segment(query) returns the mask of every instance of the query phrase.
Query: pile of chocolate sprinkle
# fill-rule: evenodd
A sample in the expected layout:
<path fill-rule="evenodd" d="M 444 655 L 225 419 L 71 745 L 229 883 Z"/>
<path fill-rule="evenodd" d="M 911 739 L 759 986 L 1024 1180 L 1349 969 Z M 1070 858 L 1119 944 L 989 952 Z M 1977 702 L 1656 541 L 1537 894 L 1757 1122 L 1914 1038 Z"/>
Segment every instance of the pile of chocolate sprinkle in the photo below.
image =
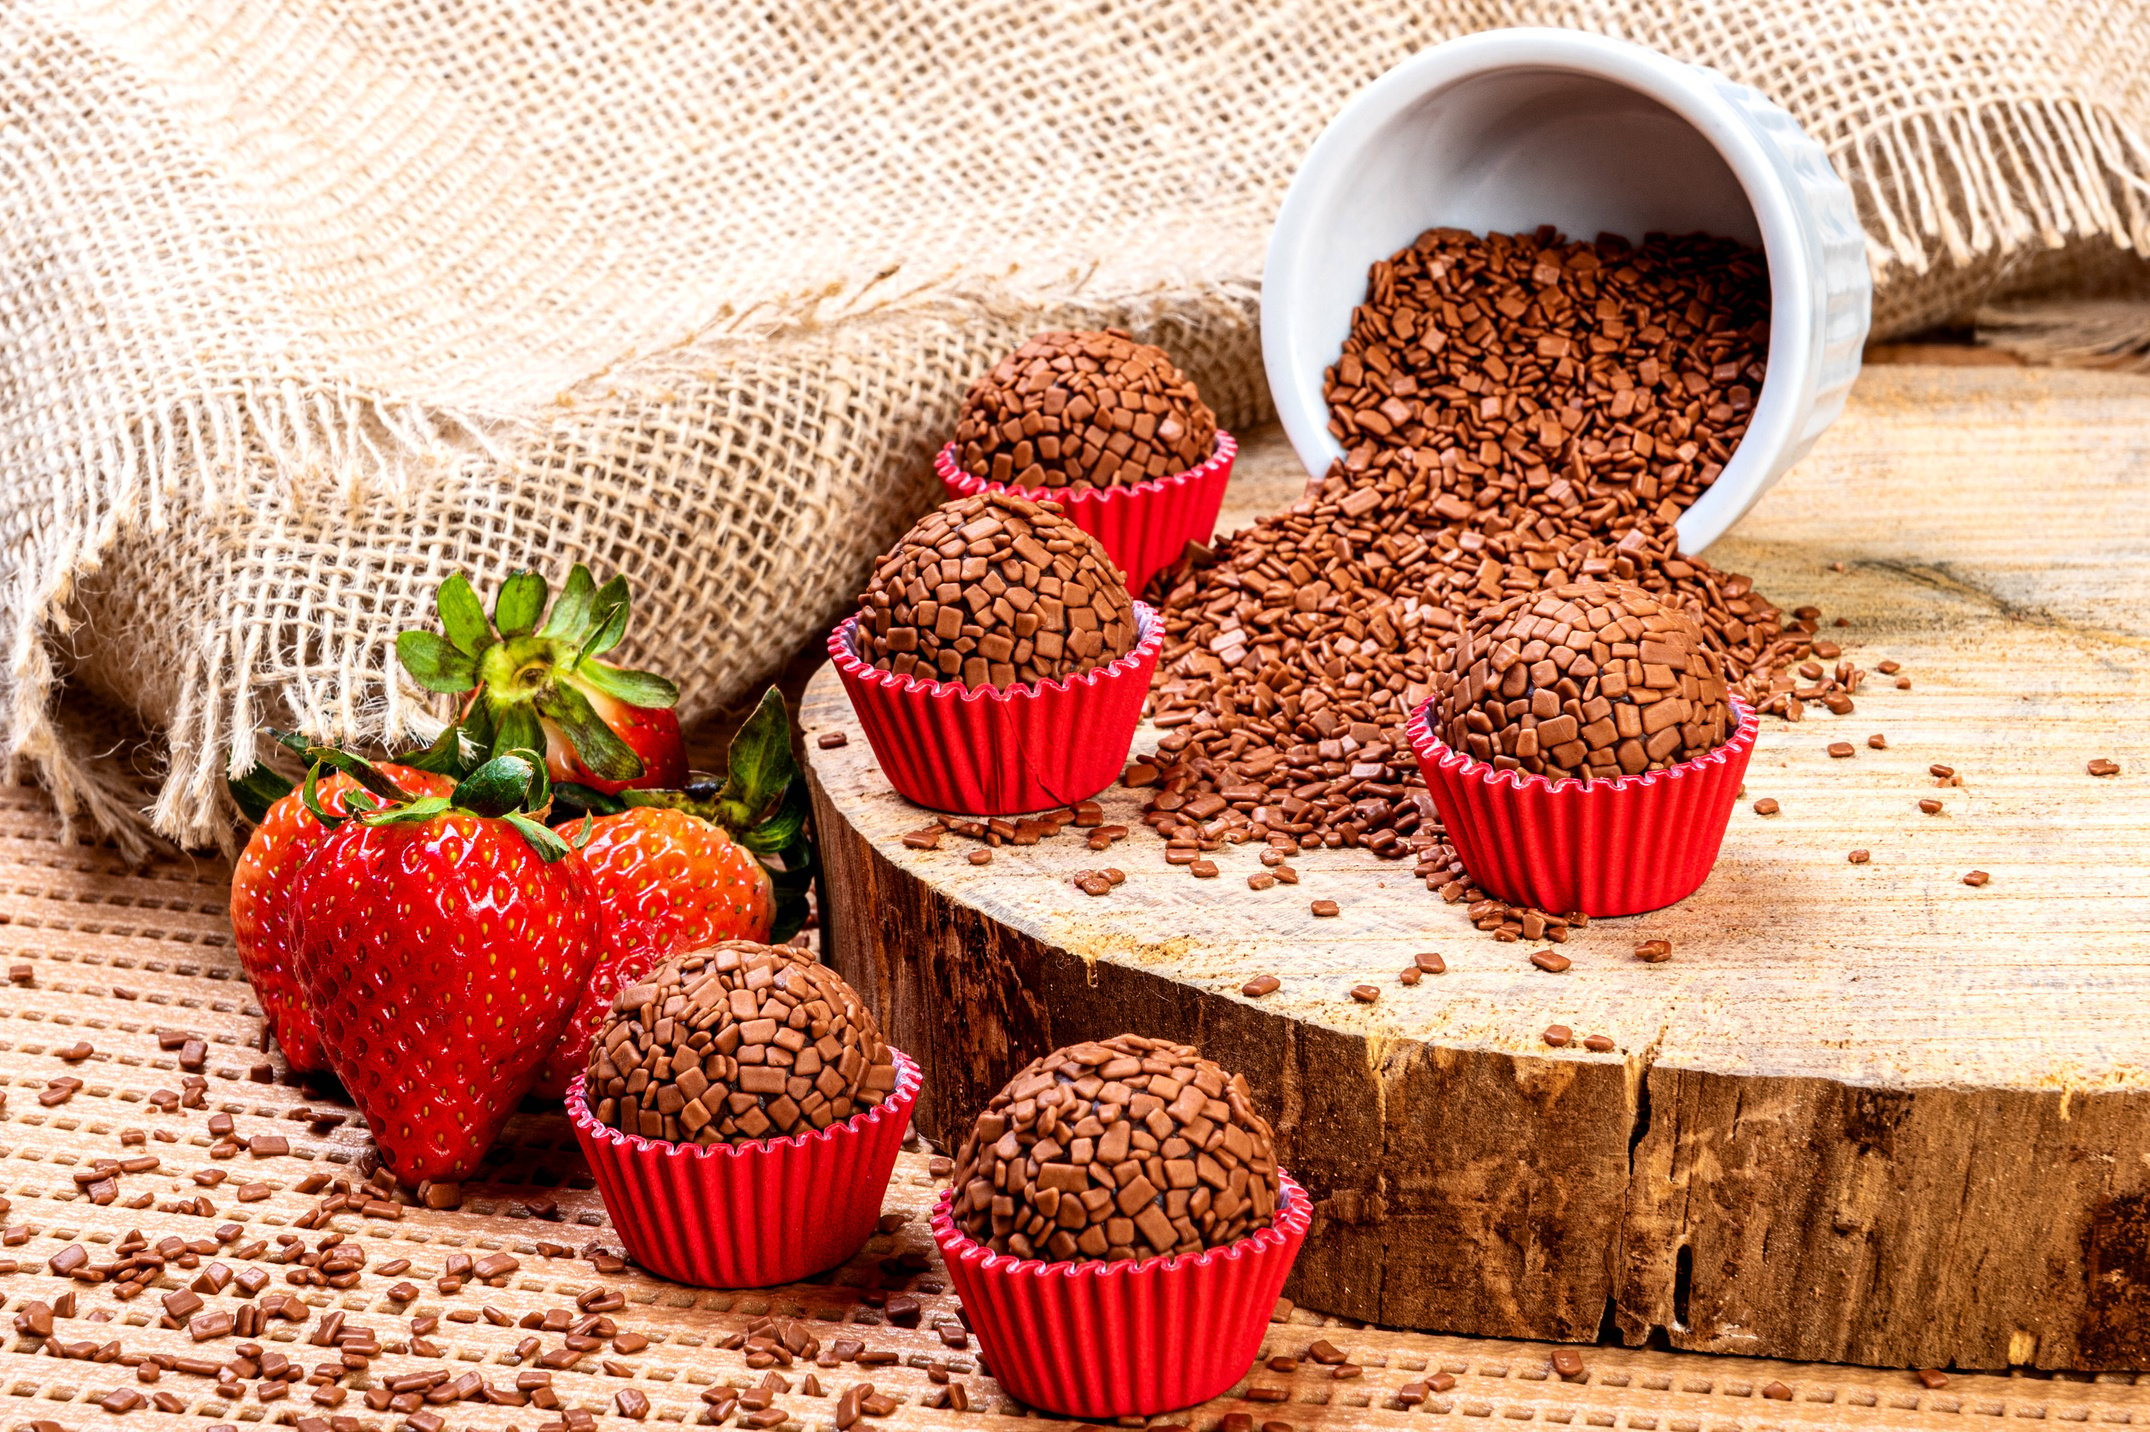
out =
<path fill-rule="evenodd" d="M 1165 579 L 1166 644 L 1153 691 L 1153 719 L 1166 733 L 1136 779 L 1155 790 L 1145 819 L 1171 841 L 1267 841 L 1278 848 L 1365 847 L 1388 859 L 1414 858 L 1430 889 L 1472 904 L 1473 921 L 1505 938 L 1562 938 L 1568 922 L 1499 905 L 1474 888 L 1442 835 L 1403 730 L 1410 713 L 1432 694 L 1435 663 L 1478 613 L 1523 594 L 1591 579 L 1637 586 L 1695 621 L 1735 688 L 1761 710 L 1796 719 L 1805 698 L 1849 706 L 1846 668 L 1806 689 L 1775 673 L 1814 655 L 1818 613 L 1804 607 L 1791 622 L 1744 578 L 1679 553 L 1674 521 L 1714 480 L 1744 434 L 1764 377 L 1768 335 L 1768 275 L 1760 252 L 1728 240 L 1696 236 L 1567 243 L 1552 231 L 1484 237 L 1438 228 L 1372 268 L 1369 290 L 1325 386 L 1343 455 L 1300 502 L 1243 530 Z"/>

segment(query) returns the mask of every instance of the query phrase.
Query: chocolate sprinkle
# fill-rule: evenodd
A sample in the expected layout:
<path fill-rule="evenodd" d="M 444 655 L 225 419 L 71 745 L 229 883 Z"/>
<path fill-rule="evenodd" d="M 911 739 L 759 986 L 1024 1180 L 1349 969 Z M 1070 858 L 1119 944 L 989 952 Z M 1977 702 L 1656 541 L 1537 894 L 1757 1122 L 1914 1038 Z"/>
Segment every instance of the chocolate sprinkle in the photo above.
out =
<path fill-rule="evenodd" d="M 646 1138 L 705 1144 L 749 1141 L 826 1127 L 880 1104 L 895 1088 L 895 1065 L 874 1016 L 847 982 L 797 947 L 733 941 L 666 959 L 644 980 L 620 991 L 589 1057 L 586 1095 L 599 1122 Z"/>
<path fill-rule="evenodd" d="M 997 687 L 1075 676 L 1123 657 L 1137 642 L 1137 622 L 1122 576 L 1098 542 L 1050 505 L 1036 504 L 1004 492 L 993 491 L 945 504 L 922 519 L 880 560 L 861 600 L 857 623 L 857 655 L 879 670 L 928 680 Z"/>
<path fill-rule="evenodd" d="M 992 1099 L 963 1145 L 957 1161 L 953 1214 L 958 1227 L 999 1253 L 1058 1261 L 1114 1261 L 1222 1247 L 1270 1224 L 1281 1200 L 1272 1126 L 1255 1110 L 1247 1082 L 1186 1047 L 1130 1034 L 1064 1048 L 1033 1062 Z"/>
<path fill-rule="evenodd" d="M 1051 332 L 1038 335 L 972 385 L 956 428 L 957 459 L 966 472 L 989 481 L 1024 488 L 1093 488 L 1131 485 L 1188 471 L 1208 460 L 1216 443 L 1216 420 L 1191 383 L 1163 351 L 1116 329 L 1102 332 Z"/>
<path fill-rule="evenodd" d="M 1701 631 L 1689 617 L 1633 586 L 1581 581 L 1517 597 L 1484 612 L 1437 670 L 1439 735 L 1453 748 L 1502 768 L 1555 778 L 1615 777 L 1662 769 L 1696 758 L 1724 742 L 1732 724 L 1720 659 L 1704 646 Z"/>

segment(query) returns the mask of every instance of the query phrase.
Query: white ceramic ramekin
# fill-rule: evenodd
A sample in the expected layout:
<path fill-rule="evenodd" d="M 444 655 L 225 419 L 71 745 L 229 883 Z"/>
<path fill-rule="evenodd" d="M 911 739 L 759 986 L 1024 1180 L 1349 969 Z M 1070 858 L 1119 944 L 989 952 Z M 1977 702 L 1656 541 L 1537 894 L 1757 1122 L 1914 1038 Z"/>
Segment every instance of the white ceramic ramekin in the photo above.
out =
<path fill-rule="evenodd" d="M 1486 232 L 1526 232 L 1549 223 L 1576 240 L 1611 231 L 1636 241 L 1649 231 L 1706 232 L 1762 245 L 1773 291 L 1768 373 L 1745 438 L 1714 483 L 1677 523 L 1683 551 L 1699 553 L 1727 529 L 1840 413 L 1859 364 L 1870 315 L 1871 283 L 1851 193 L 1818 145 L 1785 111 L 1749 87 L 1633 43 L 1568 30 L 1520 28 L 1485 32 L 1434 47 L 1397 66 L 1354 98 L 1311 147 L 1282 204 L 1267 256 L 1261 316 L 1266 373 L 1283 425 L 1308 472 L 1320 476 L 1341 450 L 1329 430 L 1322 375 L 1340 351 L 1371 266 L 1437 225 Z"/>

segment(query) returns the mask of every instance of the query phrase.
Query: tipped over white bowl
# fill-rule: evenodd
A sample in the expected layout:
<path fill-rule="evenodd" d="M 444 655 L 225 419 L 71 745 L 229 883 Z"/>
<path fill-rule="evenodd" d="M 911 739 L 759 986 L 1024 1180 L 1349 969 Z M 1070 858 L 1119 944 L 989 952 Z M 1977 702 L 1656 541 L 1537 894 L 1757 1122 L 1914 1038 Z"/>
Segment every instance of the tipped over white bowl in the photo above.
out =
<path fill-rule="evenodd" d="M 1329 431 L 1322 376 L 1341 350 L 1373 265 L 1439 225 L 1477 232 L 1527 232 L 1547 223 L 1584 242 L 1608 231 L 1639 242 L 1647 232 L 1705 232 L 1762 246 L 1771 280 L 1771 329 L 1766 373 L 1746 434 L 1715 482 L 1677 522 L 1682 551 L 1696 554 L 1724 533 L 1839 415 L 1857 371 L 1871 311 L 1871 284 L 1852 196 L 1821 148 L 1780 106 L 1721 75 L 1632 43 L 1575 31 L 1528 28 L 1484 32 L 1434 47 L 1397 66 L 1354 97 L 1309 150 L 1282 204 L 1266 259 L 1261 316 L 1266 375 L 1286 433 L 1310 474 L 1322 474 L 1343 450 Z"/>

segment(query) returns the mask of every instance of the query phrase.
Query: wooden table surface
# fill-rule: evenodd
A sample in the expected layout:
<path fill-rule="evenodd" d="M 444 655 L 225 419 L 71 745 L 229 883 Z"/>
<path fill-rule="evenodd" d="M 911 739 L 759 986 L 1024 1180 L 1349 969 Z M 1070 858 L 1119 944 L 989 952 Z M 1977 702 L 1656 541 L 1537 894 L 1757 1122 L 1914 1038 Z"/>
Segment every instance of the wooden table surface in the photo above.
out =
<path fill-rule="evenodd" d="M 32 1304 L 76 1294 L 75 1315 L 55 1320 L 56 1343 L 93 1353 L 78 1359 L 29 1337 L 0 1334 L 0 1430 L 56 1425 L 74 1432 L 199 1432 L 218 1425 L 273 1426 L 329 1415 L 309 1381 L 266 1403 L 266 1383 L 242 1380 L 227 1400 L 210 1377 L 171 1371 L 149 1385 L 103 1352 L 230 1360 L 239 1337 L 196 1341 L 161 1322 L 159 1300 L 198 1275 L 172 1264 L 133 1302 L 52 1273 L 49 1260 L 73 1244 L 103 1262 L 129 1232 L 194 1240 L 238 1230 L 214 1260 L 304 1301 L 305 1324 L 273 1323 L 260 1342 L 311 1369 L 330 1355 L 305 1341 L 331 1310 L 376 1333 L 382 1354 L 346 1380 L 349 1398 L 333 1411 L 367 1432 L 403 1432 L 404 1418 L 366 1410 L 362 1394 L 400 1376 L 445 1370 L 506 1389 L 525 1368 L 523 1316 L 570 1306 L 584 1293 L 621 1293 L 618 1328 L 650 1340 L 639 1352 L 610 1346 L 552 1374 L 562 1408 L 588 1412 L 601 1429 L 699 1424 L 711 1395 L 760 1384 L 766 1373 L 720 1343 L 766 1316 L 801 1320 L 825 1347 L 844 1337 L 897 1357 L 892 1365 L 817 1367 L 818 1396 L 791 1370 L 776 1432 L 834 1432 L 835 1397 L 866 1380 L 899 1404 L 857 1432 L 1009 1432 L 1074 1424 L 1028 1414 L 1000 1393 L 973 1346 L 951 1351 L 935 1331 L 958 1310 L 920 1221 L 941 1186 L 922 1147 L 903 1154 L 884 1206 L 909 1221 L 875 1238 L 846 1266 L 807 1284 L 741 1293 L 683 1288 L 630 1268 L 603 1274 L 574 1251 L 620 1246 L 560 1113 L 532 1110 L 516 1116 L 460 1210 L 405 1209 L 395 1221 L 343 1214 L 300 1233 L 294 1222 L 318 1201 L 298 1188 L 310 1173 L 349 1178 L 369 1139 L 337 1089 L 285 1078 L 279 1057 L 254 1049 L 261 1018 L 229 943 L 227 873 L 219 861 L 170 860 L 131 870 L 109 850 L 63 843 L 41 796 L 0 788 L 0 969 L 29 966 L 28 983 L 0 985 L 0 1327 Z M 1930 1390 L 1906 1374 L 1612 1347 L 1587 1350 L 1580 1377 L 1552 1376 L 1548 1345 L 1356 1328 L 1286 1304 L 1275 1311 L 1262 1356 L 1299 1355 L 1325 1337 L 1365 1371 L 1344 1383 L 1309 1361 L 1291 1374 L 1260 1368 L 1208 1406 L 1152 1420 L 1211 1432 L 1232 1412 L 1302 1432 L 1387 1432 L 1512 1424 L 1673 1429 L 1960 1429 L 1967 1415 L 2113 1426 L 2150 1417 L 2150 1388 L 2129 1375 L 1957 1376 Z M 332 1237 L 366 1252 L 366 1271 L 346 1290 L 294 1286 L 276 1255 L 286 1235 L 313 1249 Z M 123 1129 L 145 1129 L 158 1169 L 119 1177 L 119 1201 L 95 1206 L 71 1176 L 91 1159 L 115 1156 Z M 465 1401 L 433 1408 L 455 1432 L 533 1432 L 559 1413 Z M 159 1112 L 150 1096 L 180 1087 L 179 1052 L 161 1048 L 159 1030 L 183 1030 L 203 1040 L 201 1107 Z M 231 1115 L 239 1135 L 282 1134 L 288 1155 L 217 1161 L 206 1126 L 213 1112 Z M 438 1290 L 447 1257 L 505 1252 L 521 1265 L 494 1285 Z M 893 1285 L 915 1294 L 923 1308 L 918 1328 L 890 1326 L 871 1299 Z M 180 1410 L 107 1413 L 98 1403 L 120 1388 L 174 1397 Z M 969 1412 L 929 1407 L 937 1363 L 969 1391 Z M 881 1261 L 909 1249 L 929 1254 L 924 1273 L 891 1279 Z M 204 1312 L 233 1312 L 249 1299 L 239 1283 L 204 1297 Z M 1397 1391 L 1443 1374 L 1454 1383 L 1413 1408 Z M 437 1358 L 410 1344 L 411 1320 L 434 1316 Z M 84 1082 L 67 1102 L 47 1108 L 38 1097 L 62 1074 Z M 205 1198 L 211 1206 L 182 1214 L 129 1204 Z M 622 1392 L 647 1397 L 646 1422 L 617 1415 Z M 78 1063 L 57 1054 L 80 1040 L 95 1051 Z M 546 1332 L 542 1352 L 558 1356 L 564 1340 Z M 320 1114 L 342 1116 L 334 1130 L 309 1125 Z M 388 1295 L 407 1280 L 416 1298 Z"/>
<path fill-rule="evenodd" d="M 873 996 L 929 1074 L 922 1125 L 945 1135 L 1022 1062 L 1054 1044 L 1128 1030 L 1187 1038 L 1247 1072 L 1279 1121 L 1289 1166 L 1317 1195 L 1320 1218 L 1291 1291 L 1310 1305 L 1386 1323 L 1497 1335 L 1581 1339 L 1900 1365 L 2143 1366 L 2150 1352 L 2150 729 L 2150 379 L 2012 368 L 1887 367 L 1868 370 L 1842 423 L 1708 556 L 1788 607 L 1812 603 L 1861 667 L 1893 657 L 1912 687 L 1871 677 L 1851 715 L 1766 722 L 1718 868 L 1704 890 L 1672 910 L 1594 923 L 1564 947 L 1575 968 L 1552 976 L 1474 929 L 1399 867 L 1350 851 L 1302 857 L 1303 884 L 1252 893 L 1253 849 L 1226 850 L 1212 882 L 1168 866 L 1146 830 L 1102 858 L 1065 837 L 969 866 L 963 841 L 922 853 L 899 842 L 923 817 L 887 789 L 863 739 L 820 751 L 819 732 L 857 729 L 831 671 L 815 677 L 802 708 L 830 879 L 832 959 Z M 1231 502 L 1242 517 L 1289 501 L 1301 478 L 1275 433 L 1251 434 Z M 1548 1049 L 1540 1033 L 1553 1023 L 1613 1038 L 1611 1053 Z M 1109 898 L 1081 895 L 1070 875 L 1108 860 L 1130 876 Z M 1449 973 L 1405 989 L 1396 974 L 1418 949 L 1440 950 Z M 1641 964 L 1629 952 L 1648 937 L 1672 941 L 1670 963 Z M 1284 988 L 1257 1002 L 1238 993 L 1253 973 L 1277 974 Z M 1133 792 L 1106 794 L 1108 820 L 1138 819 Z M 1340 918 L 1311 920 L 1313 898 L 1338 900 Z M 2087 775 L 2093 756 L 2119 761 L 2119 778 Z M 1346 997 L 1363 980 L 1383 990 L 1370 1007 Z M 1931 764 L 1953 766 L 1962 784 L 1938 788 Z"/>

